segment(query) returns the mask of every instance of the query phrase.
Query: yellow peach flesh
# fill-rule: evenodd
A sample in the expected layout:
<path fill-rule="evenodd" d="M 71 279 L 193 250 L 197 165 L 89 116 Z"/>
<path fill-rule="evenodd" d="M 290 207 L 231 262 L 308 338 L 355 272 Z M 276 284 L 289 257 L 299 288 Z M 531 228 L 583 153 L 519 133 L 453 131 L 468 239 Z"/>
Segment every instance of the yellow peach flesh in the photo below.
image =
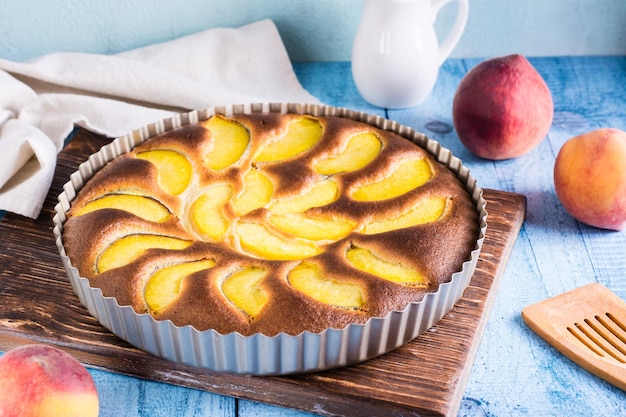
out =
<path fill-rule="evenodd" d="M 168 266 L 158 269 L 148 280 L 145 287 L 144 296 L 146 303 L 151 311 L 158 312 L 165 308 L 178 297 L 181 290 L 181 285 L 184 278 L 194 273 L 212 268 L 216 261 L 209 259 L 187 262 Z"/>
<path fill-rule="evenodd" d="M 267 176 L 255 169 L 252 169 L 246 173 L 243 179 L 244 185 L 244 191 L 236 198 L 232 202 L 235 212 L 238 216 L 242 216 L 254 210 L 264 206 L 271 200 L 271 196 L 273 192 L 273 184 Z"/>
<path fill-rule="evenodd" d="M 122 210 L 133 214 L 146 220 L 154 222 L 162 222 L 168 219 L 170 215 L 169 210 L 159 202 L 149 197 L 137 195 L 125 194 L 108 194 L 89 202 L 76 211 L 75 215 L 80 216 L 95 211 L 108 208 Z"/>
<path fill-rule="evenodd" d="M 146 251 L 154 248 L 176 250 L 181 250 L 191 245 L 192 241 L 185 240 L 173 237 L 149 234 L 132 234 L 120 238 L 116 240 L 106 248 L 102 252 L 98 257 L 96 265 L 97 271 L 101 273 L 112 269 L 126 265 L 139 257 Z"/>
<path fill-rule="evenodd" d="M 310 117 L 301 117 L 294 120 L 289 123 L 285 132 L 274 141 L 263 147 L 254 159 L 258 162 L 273 162 L 286 160 L 301 154 L 312 148 L 321 138 L 323 130 L 321 125 L 318 120 Z"/>
<path fill-rule="evenodd" d="M 136 158 L 147 160 L 157 167 L 159 174 L 159 185 L 167 192 L 174 195 L 179 195 L 187 188 L 191 181 L 192 173 L 192 165 L 186 157 L 176 151 L 170 150 L 151 150 L 138 153 Z"/>
<path fill-rule="evenodd" d="M 313 167 L 315 171 L 323 175 L 332 175 L 344 172 L 352 172 L 360 169 L 364 167 L 374 160 L 380 153 L 382 146 L 381 140 L 373 133 L 369 132 L 353 136 L 348 142 L 345 149 L 341 150 L 340 152 L 325 159 L 321 159 L 313 163 Z"/>
<path fill-rule="evenodd" d="M 395 262 L 388 261 L 374 254 L 368 249 L 351 246 L 346 253 L 347 260 L 357 269 L 371 274 L 389 281 L 412 286 L 423 286 L 427 285 L 427 280 L 417 271 L 413 269 Z"/>
<path fill-rule="evenodd" d="M 400 229 L 407 228 L 436 221 L 441 218 L 446 208 L 447 202 L 447 198 L 441 197 L 430 197 L 421 201 L 412 209 L 396 217 L 388 218 L 383 218 L 379 220 L 373 220 L 365 224 L 360 232 L 370 235 L 377 234 Z"/>
<path fill-rule="evenodd" d="M 288 282 L 294 288 L 312 298 L 322 303 L 337 307 L 349 309 L 361 309 L 365 302 L 365 298 L 360 285 L 354 283 L 342 282 L 324 277 L 321 272 L 318 266 L 312 263 L 303 262 L 290 271 L 288 275 Z"/>
<path fill-rule="evenodd" d="M 339 196 L 339 186 L 335 180 L 330 178 L 319 182 L 307 190 L 298 195 L 284 198 L 271 202 L 268 208 L 275 214 L 279 214 L 303 212 L 313 207 L 319 207 L 327 205 L 337 200 Z"/>
<path fill-rule="evenodd" d="M 228 120 L 216 114 L 202 124 L 211 131 L 213 138 L 213 147 L 211 151 L 205 155 L 205 164 L 210 168 L 214 170 L 220 170 L 230 166 L 237 162 L 242 156 L 247 148 L 250 141 L 250 135 L 248 129 L 241 124 L 235 121 Z"/>
<path fill-rule="evenodd" d="M 346 218 L 342 218 L 334 216 L 310 216 L 303 213 L 289 213 L 280 215 L 271 215 L 270 222 L 279 229 L 302 238 L 316 241 L 325 240 L 335 241 L 343 238 L 349 234 L 354 228 L 356 224 L 355 222 Z"/>
<path fill-rule="evenodd" d="M 267 292 L 259 285 L 266 275 L 266 271 L 260 268 L 253 267 L 238 271 L 228 276 L 224 281 L 222 285 L 222 290 L 227 299 L 234 305 L 243 311 L 253 319 L 259 314 L 269 299 Z"/>
<path fill-rule="evenodd" d="M 319 254 L 323 250 L 313 242 L 298 238 L 287 238 L 270 232 L 265 225 L 253 223 L 244 223 L 240 222 L 237 226 L 237 232 L 240 244 L 243 250 L 255 256 L 270 260 L 293 260 L 302 259 Z"/>
<path fill-rule="evenodd" d="M 189 213 L 190 221 L 194 228 L 194 230 L 208 240 L 217 240 L 221 239 L 229 228 L 229 221 L 224 212 L 224 206 L 229 200 L 232 194 L 232 187 L 228 184 L 222 183 L 218 183 L 209 188 L 206 192 L 196 199 L 190 208 Z"/>
<path fill-rule="evenodd" d="M 390 175 L 377 182 L 363 185 L 355 189 L 351 196 L 358 201 L 378 201 L 393 198 L 404 194 L 423 185 L 432 177 L 433 173 L 430 165 L 428 161 L 424 159 L 417 159 L 411 158 L 398 163 Z"/>

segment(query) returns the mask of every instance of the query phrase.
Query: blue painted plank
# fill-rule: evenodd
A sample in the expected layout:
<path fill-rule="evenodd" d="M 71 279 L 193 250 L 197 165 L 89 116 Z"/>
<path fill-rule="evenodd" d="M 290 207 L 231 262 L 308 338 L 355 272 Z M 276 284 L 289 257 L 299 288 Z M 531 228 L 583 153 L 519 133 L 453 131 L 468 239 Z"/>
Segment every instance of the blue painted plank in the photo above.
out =
<path fill-rule="evenodd" d="M 304 412 L 266 404 L 257 402 L 239 400 L 237 417 L 257 417 L 261 416 L 266 417 L 312 417 L 316 415 L 314 414 Z M 318 411 L 323 414 L 323 408 Z"/>
<path fill-rule="evenodd" d="M 101 370 L 89 369 L 96 385 L 100 401 L 100 417 L 203 417 L 207 416 L 222 417 L 236 417 L 236 399 L 193 389 L 187 388 L 115 374 Z"/>
<path fill-rule="evenodd" d="M 351 75 L 351 64 L 348 62 L 317 62 L 313 63 L 298 63 L 294 64 L 294 70 L 303 87 L 310 93 L 320 100 L 324 104 L 337 107 L 343 107 L 376 115 L 385 116 L 386 114 L 385 110 L 374 106 L 364 101 L 358 92 Z"/>

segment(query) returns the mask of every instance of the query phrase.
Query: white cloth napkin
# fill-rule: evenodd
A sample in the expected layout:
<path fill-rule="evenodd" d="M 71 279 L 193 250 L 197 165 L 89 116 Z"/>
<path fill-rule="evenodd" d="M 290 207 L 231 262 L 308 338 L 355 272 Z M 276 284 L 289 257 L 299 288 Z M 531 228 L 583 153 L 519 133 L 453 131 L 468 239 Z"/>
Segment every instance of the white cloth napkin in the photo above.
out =
<path fill-rule="evenodd" d="M 304 90 L 298 81 L 277 29 L 271 20 L 263 20 L 238 28 L 217 28 L 165 42 L 113 55 L 74 53 L 54 53 L 23 63 L 14 62 L 0 59 L 0 209 L 33 218 L 38 217 L 53 178 L 57 153 L 62 149 L 64 140 L 76 125 L 112 137 L 120 136 L 145 124 L 168 117 L 177 112 L 231 104 L 274 101 L 279 102 L 318 103 L 317 99 Z"/>

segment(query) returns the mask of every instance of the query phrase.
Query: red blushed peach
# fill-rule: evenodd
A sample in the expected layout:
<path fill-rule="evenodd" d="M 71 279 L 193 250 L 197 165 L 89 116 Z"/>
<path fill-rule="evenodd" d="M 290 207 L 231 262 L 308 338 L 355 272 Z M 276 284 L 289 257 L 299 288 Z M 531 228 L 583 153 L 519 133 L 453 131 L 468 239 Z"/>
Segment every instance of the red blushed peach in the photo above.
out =
<path fill-rule="evenodd" d="M 526 154 L 540 143 L 547 134 L 551 126 L 554 111 L 552 97 L 548 86 L 540 75 L 523 55 L 510 55 L 490 59 L 482 62 L 467 73 L 461 81 L 454 96 L 453 107 L 453 122 L 460 140 L 471 152 L 484 159 L 499 160 L 513 158 Z"/>
<path fill-rule="evenodd" d="M 619 230 L 626 228 L 626 132 L 616 129 L 604 128 L 585 133 L 570 139 L 562 147 L 557 156 L 554 167 L 554 182 L 556 194 L 564 207 L 574 218 L 586 224 L 604 229 Z"/>
<path fill-rule="evenodd" d="M 52 346 L 37 344 L 19 346 L 10 350 L 0 357 L 0 417 L 41 417 L 45 416 L 66 417 L 97 417 L 99 413 L 98 395 L 93 379 L 85 367 L 68 354 Z"/>

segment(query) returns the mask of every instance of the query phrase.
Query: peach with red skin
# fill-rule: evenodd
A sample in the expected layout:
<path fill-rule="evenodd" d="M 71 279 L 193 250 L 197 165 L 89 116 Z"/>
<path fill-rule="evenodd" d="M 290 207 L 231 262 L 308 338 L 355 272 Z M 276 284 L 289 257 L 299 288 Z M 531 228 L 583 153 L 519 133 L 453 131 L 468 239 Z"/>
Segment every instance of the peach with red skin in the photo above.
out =
<path fill-rule="evenodd" d="M 13 348 L 0 357 L 0 417 L 40 417 L 44 416 L 67 417 L 97 417 L 99 412 L 98 394 L 93 380 L 86 368 L 67 353 L 52 346 L 40 344 L 32 344 Z"/>
<path fill-rule="evenodd" d="M 600 228 L 614 230 L 622 230 L 626 228 L 626 132 L 617 129 L 603 128 L 584 133 L 570 139 L 559 150 L 554 167 L 554 185 L 557 196 L 566 210 L 576 219 L 586 224 Z"/>
<path fill-rule="evenodd" d="M 552 98 L 549 88 L 541 76 L 523 55 L 510 55 L 485 60 L 468 72 L 461 81 L 454 96 L 453 107 L 453 122 L 460 140 L 471 152 L 482 158 L 494 160 L 510 159 L 524 155 L 537 146 L 547 134 L 551 126 L 554 110 Z"/>

